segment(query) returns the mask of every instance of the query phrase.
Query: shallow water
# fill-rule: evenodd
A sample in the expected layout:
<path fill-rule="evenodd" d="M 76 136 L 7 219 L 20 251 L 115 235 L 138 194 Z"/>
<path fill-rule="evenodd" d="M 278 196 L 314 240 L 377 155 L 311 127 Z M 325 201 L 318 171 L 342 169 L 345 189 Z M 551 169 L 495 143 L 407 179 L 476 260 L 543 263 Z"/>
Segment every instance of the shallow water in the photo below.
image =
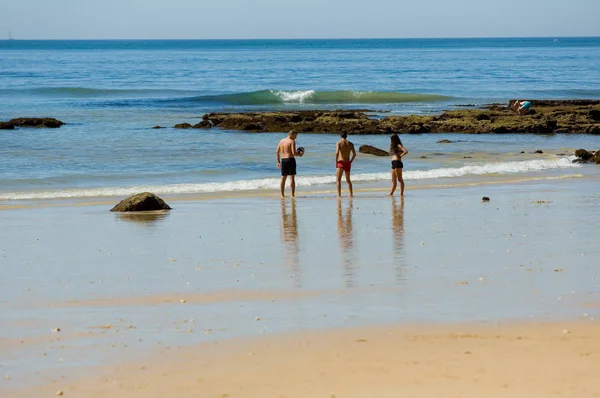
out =
<path fill-rule="evenodd" d="M 147 186 L 160 193 L 187 193 L 272 187 L 271 178 L 277 178 L 273 152 L 280 135 L 214 131 L 178 130 L 170 128 L 177 123 L 198 121 L 202 114 L 213 111 L 336 108 L 367 108 L 395 113 L 431 113 L 463 104 L 505 103 L 509 98 L 600 98 L 600 38 L 567 38 L 558 40 L 543 38 L 535 39 L 327 40 L 247 41 L 0 41 L 0 121 L 20 116 L 54 116 L 69 124 L 57 129 L 0 131 L 0 201 L 105 195 L 119 196 Z M 592 150 L 600 148 L 599 137 L 477 136 L 402 136 L 410 153 L 407 159 L 407 170 L 441 170 L 490 161 L 494 166 L 513 160 L 499 155 L 549 149 L 568 154 L 580 147 Z M 298 142 L 308 150 L 298 169 L 303 176 L 318 181 L 320 177 L 331 174 L 336 137 L 301 134 Z M 354 171 L 370 175 L 368 179 L 382 179 L 381 173 L 388 172 L 389 160 L 360 157 Z M 370 144 L 385 148 L 389 145 L 387 137 L 351 137 L 357 145 Z M 446 137 L 459 142 L 449 145 L 435 144 Z M 511 174 L 511 164 L 499 171 Z M 168 129 L 151 130 L 155 124 Z M 442 151 L 449 156 L 431 156 Z"/>

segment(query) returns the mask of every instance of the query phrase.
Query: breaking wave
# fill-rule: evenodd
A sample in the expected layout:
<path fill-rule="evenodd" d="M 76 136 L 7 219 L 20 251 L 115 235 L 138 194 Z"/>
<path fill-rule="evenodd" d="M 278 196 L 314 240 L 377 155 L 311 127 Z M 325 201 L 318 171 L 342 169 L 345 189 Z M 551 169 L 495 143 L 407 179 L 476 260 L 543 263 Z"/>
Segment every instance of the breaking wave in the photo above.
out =
<path fill-rule="evenodd" d="M 200 96 L 192 99 L 193 101 L 204 102 L 218 102 L 235 105 L 262 105 L 291 103 L 300 104 L 374 104 L 397 103 L 420 102 L 435 102 L 448 100 L 452 97 L 430 94 L 391 92 L 363 91 L 325 91 L 303 90 L 292 91 L 280 90 L 263 90 L 259 91 L 218 95 Z"/>
<path fill-rule="evenodd" d="M 185 194 L 250 191 L 261 190 L 274 190 L 279 188 L 280 179 L 275 177 L 258 179 L 195 184 L 179 184 L 148 186 L 92 188 L 81 188 L 56 191 L 51 191 L 0 193 L 0 200 L 66 199 L 71 198 L 96 197 L 125 196 L 144 191 L 150 191 L 156 194 L 170 195 Z M 582 166 L 572 163 L 570 157 L 554 160 L 534 160 L 514 162 L 501 162 L 478 165 L 471 165 L 455 168 L 441 168 L 429 170 L 408 170 L 403 173 L 405 180 L 419 180 L 460 177 L 472 175 L 501 174 L 512 174 L 541 171 L 550 169 L 577 168 Z M 325 176 L 298 176 L 296 180 L 298 186 L 304 187 L 334 184 L 335 180 L 333 175 Z M 353 182 L 367 182 L 388 181 L 390 172 L 381 173 L 365 173 L 353 175 Z"/>

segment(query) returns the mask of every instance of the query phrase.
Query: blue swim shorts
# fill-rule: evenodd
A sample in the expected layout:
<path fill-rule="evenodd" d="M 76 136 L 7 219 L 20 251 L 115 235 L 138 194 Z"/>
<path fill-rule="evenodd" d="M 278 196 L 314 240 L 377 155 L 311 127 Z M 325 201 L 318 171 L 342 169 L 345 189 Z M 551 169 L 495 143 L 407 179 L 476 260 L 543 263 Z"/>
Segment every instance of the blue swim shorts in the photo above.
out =
<path fill-rule="evenodd" d="M 527 101 L 523 103 L 522 108 L 523 109 L 528 110 L 530 109 L 532 104 L 530 103 L 532 102 Z"/>

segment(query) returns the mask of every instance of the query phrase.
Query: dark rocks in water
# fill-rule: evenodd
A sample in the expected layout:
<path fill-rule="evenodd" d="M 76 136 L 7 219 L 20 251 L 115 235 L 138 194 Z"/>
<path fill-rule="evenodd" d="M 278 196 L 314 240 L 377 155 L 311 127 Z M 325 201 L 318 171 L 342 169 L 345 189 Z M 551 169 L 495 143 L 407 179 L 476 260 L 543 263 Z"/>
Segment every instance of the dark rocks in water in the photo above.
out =
<path fill-rule="evenodd" d="M 482 198 L 482 202 L 489 202 L 490 200 L 490 198 L 485 196 L 483 197 Z"/>
<path fill-rule="evenodd" d="M 523 154 L 526 152 L 524 151 L 519 152 L 522 154 Z"/>
<path fill-rule="evenodd" d="M 533 153 L 538 154 L 542 154 L 545 153 L 541 150 L 537 150 Z"/>
<path fill-rule="evenodd" d="M 313 110 L 224 113 L 211 113 L 203 115 L 201 122 L 193 126 L 188 123 L 176 125 L 175 128 L 197 128 L 204 129 L 215 127 L 226 130 L 236 130 L 252 132 L 278 132 L 283 133 L 293 129 L 302 132 L 324 133 L 379 134 L 463 133 L 470 134 L 559 134 L 600 134 L 600 122 L 597 117 L 600 110 L 600 101 L 588 100 L 544 101 L 534 100 L 535 111 L 524 115 L 517 115 L 504 104 L 490 105 L 483 109 L 457 109 L 445 111 L 437 115 L 402 115 L 371 118 L 365 110 Z"/>
<path fill-rule="evenodd" d="M 431 155 L 437 156 L 441 156 L 445 155 L 444 153 L 436 152 L 431 154 Z"/>
<path fill-rule="evenodd" d="M 595 155 L 584 149 L 579 149 L 577 150 L 576 150 L 574 155 L 578 158 L 583 159 L 581 160 L 587 161 L 591 159 L 591 158 Z"/>
<path fill-rule="evenodd" d="M 12 130 L 14 129 L 14 125 L 8 122 L 0 122 L 0 130 Z"/>
<path fill-rule="evenodd" d="M 176 124 L 174 127 L 174 128 L 179 129 L 188 129 L 194 127 L 191 124 L 187 123 L 182 123 L 180 124 Z"/>
<path fill-rule="evenodd" d="M 600 150 L 593 152 L 588 151 L 584 149 L 579 149 L 574 152 L 577 159 L 576 159 L 571 162 L 576 163 L 585 163 L 592 162 L 596 164 L 600 164 Z"/>
<path fill-rule="evenodd" d="M 152 129 L 161 129 L 166 128 L 158 125 L 155 126 L 153 126 Z"/>
<path fill-rule="evenodd" d="M 469 156 L 463 156 L 464 159 L 470 159 L 473 157 Z"/>
<path fill-rule="evenodd" d="M 444 140 L 437 141 L 437 143 L 453 143 L 453 141 L 446 139 L 442 139 Z"/>
<path fill-rule="evenodd" d="M 600 109 L 593 109 L 589 110 L 588 114 L 590 118 L 591 119 L 595 121 L 600 121 Z"/>
<path fill-rule="evenodd" d="M 362 145 L 358 148 L 360 153 L 369 154 L 377 156 L 389 156 L 390 154 L 389 152 L 375 147 L 370 145 Z"/>
<path fill-rule="evenodd" d="M 428 157 L 426 156 L 421 156 L 418 158 L 425 159 Z"/>
<path fill-rule="evenodd" d="M 571 100 L 530 100 L 530 101 L 534 107 L 549 107 L 570 106 L 589 106 L 600 105 L 600 100 L 590 99 L 575 99 Z"/>
<path fill-rule="evenodd" d="M 134 194 L 123 200 L 111 209 L 112 212 L 123 212 L 146 211 L 165 210 L 169 210 L 172 208 L 164 202 L 161 198 L 149 192 L 144 192 L 142 193 Z"/>
<path fill-rule="evenodd" d="M 198 129 L 209 129 L 213 127 L 213 124 L 208 120 L 202 120 L 202 121 L 192 126 L 193 128 Z"/>
<path fill-rule="evenodd" d="M 585 134 L 598 135 L 600 135 L 600 124 L 592 124 L 594 125 L 589 125 L 585 130 Z"/>
<path fill-rule="evenodd" d="M 43 128 L 58 128 L 66 123 L 61 121 L 54 118 L 15 118 L 6 122 L 14 127 L 20 127 Z"/>

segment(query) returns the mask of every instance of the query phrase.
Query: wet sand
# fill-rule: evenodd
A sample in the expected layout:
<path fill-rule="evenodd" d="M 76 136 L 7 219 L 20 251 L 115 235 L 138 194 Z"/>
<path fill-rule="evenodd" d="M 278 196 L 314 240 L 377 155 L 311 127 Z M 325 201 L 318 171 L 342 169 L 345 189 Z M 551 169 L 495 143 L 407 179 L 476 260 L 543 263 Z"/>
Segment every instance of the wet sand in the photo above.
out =
<path fill-rule="evenodd" d="M 205 200 L 174 200 L 174 211 L 156 216 L 131 217 L 107 212 L 111 206 L 95 203 L 6 209 L 1 211 L 0 258 L 4 278 L 0 280 L 2 323 L 0 334 L 0 396 L 43 396 L 60 389 L 74 396 L 105 396 L 126 396 L 125 391 L 150 396 L 192 395 L 199 387 L 215 396 L 258 396 L 267 391 L 283 391 L 278 396 L 372 396 L 397 396 L 397 391 L 426 396 L 447 387 L 456 396 L 510 396 L 510 388 L 524 396 L 549 396 L 556 390 L 568 396 L 592 396 L 593 388 L 587 381 L 596 350 L 593 339 L 600 300 L 597 225 L 600 195 L 596 178 L 538 179 L 515 183 L 407 190 L 404 200 L 367 190 L 339 201 L 330 193 L 299 192 L 300 198 L 281 200 L 272 196 L 244 196 Z M 513 345 L 510 338 L 474 338 L 477 351 L 459 345 L 468 340 L 448 337 L 457 331 L 485 336 L 524 334 L 531 345 Z M 240 365 L 250 352 L 264 352 L 264 361 L 248 369 Z M 307 332 L 314 350 L 281 351 L 305 338 Z M 392 338 L 407 333 L 424 338 L 409 346 Z M 530 378 L 518 378 L 518 371 L 534 361 L 538 366 Z M 123 387 L 102 381 L 117 370 Z M 551 366 L 561 357 L 574 365 L 565 369 Z M 154 366 L 149 378 L 130 369 Z M 355 342 L 361 338 L 373 343 L 367 353 Z M 562 371 L 566 378 L 549 376 L 544 388 L 542 375 Z M 334 351 L 348 354 L 343 361 L 332 356 Z M 488 369 L 478 379 L 476 365 Z M 294 373 L 278 363 L 284 357 Z M 151 382 L 145 394 L 136 387 Z M 490 203 L 481 203 L 481 196 L 490 196 Z M 419 360 L 425 371 L 410 364 Z M 329 376 L 318 382 L 320 370 Z M 373 367 L 365 370 L 359 358 Z M 580 385 L 589 392 L 576 393 Z M 407 364 L 403 353 L 412 353 Z"/>

